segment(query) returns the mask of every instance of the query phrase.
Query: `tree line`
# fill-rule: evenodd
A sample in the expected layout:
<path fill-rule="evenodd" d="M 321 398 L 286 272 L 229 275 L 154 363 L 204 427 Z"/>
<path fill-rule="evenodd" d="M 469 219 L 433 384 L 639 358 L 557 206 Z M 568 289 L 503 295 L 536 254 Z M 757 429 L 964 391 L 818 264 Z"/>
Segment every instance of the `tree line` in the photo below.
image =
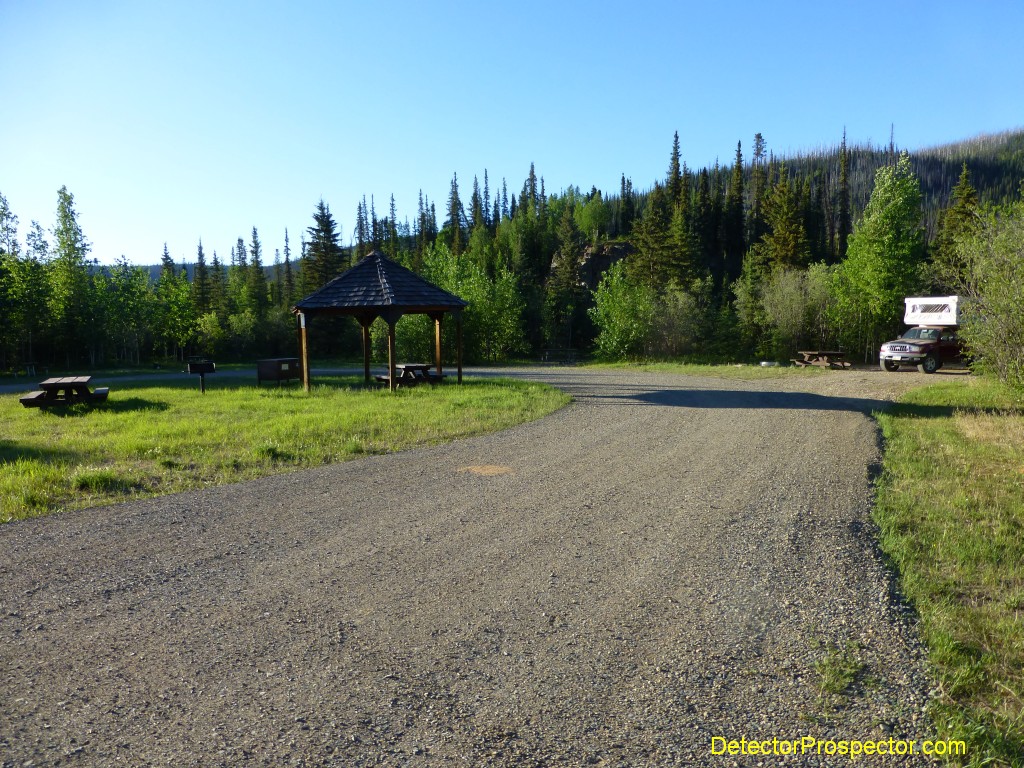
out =
<path fill-rule="evenodd" d="M 910 156 L 894 148 L 848 148 L 845 139 L 833 150 L 787 159 L 774 157 L 761 134 L 755 135 L 749 162 L 738 142 L 731 165 L 692 170 L 683 162 L 678 133 L 673 137 L 666 176 L 641 192 L 624 173 L 614 193 L 572 187 L 550 195 L 532 165 L 518 193 L 474 176 L 467 199 L 454 175 L 442 211 L 421 192 L 414 221 L 399 221 L 393 195 L 386 213 L 379 217 L 374 199 L 358 202 L 353 240 L 347 247 L 327 203 L 319 201 L 294 253 L 286 230 L 270 262 L 257 229 L 237 241 L 228 260 L 208 259 L 200 241 L 192 264 L 175 265 L 165 249 L 156 275 L 121 258 L 111 267 L 97 265 L 78 222 L 71 192 L 59 189 L 56 222 L 48 232 L 34 221 L 21 241 L 17 217 L 0 194 L 0 371 L 31 361 L 61 367 L 137 364 L 200 354 L 226 359 L 294 353 L 295 335 L 291 306 L 375 248 L 472 303 L 465 316 L 467 360 L 492 361 L 534 354 L 546 347 L 570 347 L 612 357 L 697 355 L 717 359 L 787 358 L 798 345 L 838 345 L 869 358 L 899 324 L 903 294 L 956 286 L 948 270 L 937 269 L 936 253 L 953 237 L 943 229 L 943 213 L 953 194 L 952 177 L 962 181 L 976 163 L 982 183 L 972 190 L 983 206 L 1006 202 L 1024 134 L 1008 134 Z M 328 333 L 311 335 L 318 355 L 357 356 L 361 342 L 355 323 L 336 322 Z M 402 320 L 399 355 L 429 357 L 430 328 L 413 317 Z"/>

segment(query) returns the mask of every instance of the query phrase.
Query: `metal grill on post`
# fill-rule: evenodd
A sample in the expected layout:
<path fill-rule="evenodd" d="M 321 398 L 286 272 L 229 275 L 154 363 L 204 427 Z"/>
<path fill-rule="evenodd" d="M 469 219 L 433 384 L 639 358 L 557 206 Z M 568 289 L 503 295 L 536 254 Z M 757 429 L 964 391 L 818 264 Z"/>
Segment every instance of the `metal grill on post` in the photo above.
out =
<path fill-rule="evenodd" d="M 187 372 L 190 374 L 198 374 L 200 378 L 200 385 L 201 393 L 205 394 L 205 374 L 216 372 L 216 366 L 214 362 L 203 359 L 192 359 L 187 364 Z"/>

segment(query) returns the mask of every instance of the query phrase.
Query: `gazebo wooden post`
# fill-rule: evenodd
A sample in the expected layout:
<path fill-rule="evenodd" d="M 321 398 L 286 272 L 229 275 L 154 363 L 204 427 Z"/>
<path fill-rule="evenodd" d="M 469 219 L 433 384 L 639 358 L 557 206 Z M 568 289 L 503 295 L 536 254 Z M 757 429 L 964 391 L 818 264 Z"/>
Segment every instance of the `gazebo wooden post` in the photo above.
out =
<path fill-rule="evenodd" d="M 370 326 L 373 319 L 361 318 L 359 320 L 362 331 L 362 339 L 364 363 L 364 375 L 366 384 L 370 383 L 371 344 Z"/>
<path fill-rule="evenodd" d="M 389 389 L 393 392 L 397 389 L 396 374 L 396 327 L 397 321 L 392 321 L 388 320 L 388 349 L 389 371 Z"/>
<path fill-rule="evenodd" d="M 461 385 L 463 376 L 463 337 L 461 312 L 456 312 L 456 321 L 457 341 L 456 345 L 457 367 L 457 383 Z"/>
<path fill-rule="evenodd" d="M 439 376 L 443 375 L 442 362 L 442 323 L 443 313 L 440 312 L 433 315 L 435 327 L 435 356 L 436 374 Z"/>
<path fill-rule="evenodd" d="M 304 390 L 308 393 L 311 389 L 309 359 L 308 350 L 307 325 L 307 318 L 305 312 L 298 312 L 298 317 L 300 341 L 301 372 Z"/>

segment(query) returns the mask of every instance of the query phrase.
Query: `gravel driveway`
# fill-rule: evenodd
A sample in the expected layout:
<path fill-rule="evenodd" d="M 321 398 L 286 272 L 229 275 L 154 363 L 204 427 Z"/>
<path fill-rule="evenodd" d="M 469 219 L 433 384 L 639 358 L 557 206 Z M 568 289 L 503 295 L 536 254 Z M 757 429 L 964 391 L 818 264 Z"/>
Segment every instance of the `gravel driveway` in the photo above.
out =
<path fill-rule="evenodd" d="M 874 549 L 869 517 L 870 477 L 879 459 L 878 435 L 869 413 L 924 376 L 848 370 L 820 377 L 753 382 L 661 374 L 564 368 L 525 372 L 574 393 L 575 403 L 549 417 L 499 434 L 202 491 L 0 526 L 0 764 L 99 766 L 503 766 L 846 765 L 817 755 L 787 758 L 712 755 L 712 737 L 878 739 L 931 737 L 922 712 L 928 688 L 913 628 Z M 850 661 L 854 682 L 841 694 L 821 693 L 818 672 Z"/>

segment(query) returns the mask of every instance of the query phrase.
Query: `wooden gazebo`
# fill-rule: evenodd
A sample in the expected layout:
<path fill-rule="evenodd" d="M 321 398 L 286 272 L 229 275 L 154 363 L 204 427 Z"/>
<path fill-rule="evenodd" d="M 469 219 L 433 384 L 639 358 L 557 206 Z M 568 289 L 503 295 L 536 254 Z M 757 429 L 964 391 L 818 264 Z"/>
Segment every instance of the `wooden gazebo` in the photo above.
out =
<path fill-rule="evenodd" d="M 388 326 L 388 358 L 390 389 L 396 388 L 395 329 L 399 319 L 406 314 L 425 314 L 435 321 L 435 363 L 438 376 L 442 375 L 441 330 L 444 313 L 451 313 L 456 320 L 458 382 L 462 384 L 462 335 L 461 312 L 469 304 L 460 298 L 434 285 L 413 272 L 387 258 L 379 251 L 374 251 L 349 269 L 297 303 L 291 311 L 297 315 L 300 335 L 302 378 L 306 391 L 310 389 L 310 380 L 307 332 L 311 319 L 319 315 L 350 315 L 358 321 L 362 329 L 365 380 L 369 384 L 371 351 L 370 326 L 377 317 L 384 319 Z"/>

